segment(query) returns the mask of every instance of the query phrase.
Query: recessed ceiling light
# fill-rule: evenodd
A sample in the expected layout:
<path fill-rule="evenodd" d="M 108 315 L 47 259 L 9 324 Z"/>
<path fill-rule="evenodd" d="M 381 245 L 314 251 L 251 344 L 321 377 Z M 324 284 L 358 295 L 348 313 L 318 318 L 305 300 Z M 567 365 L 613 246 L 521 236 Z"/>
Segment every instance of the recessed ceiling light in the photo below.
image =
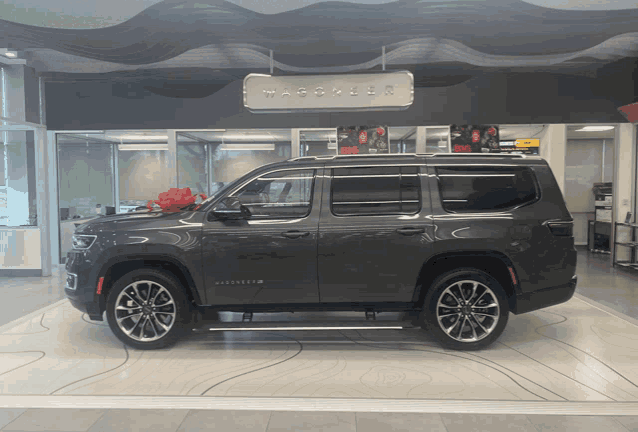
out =
<path fill-rule="evenodd" d="M 4 55 L 5 56 L 9 58 L 15 58 L 17 57 L 17 53 L 11 51 L 7 51 L 3 53 Z"/>
<path fill-rule="evenodd" d="M 605 131 L 614 129 L 614 126 L 586 126 L 584 127 L 575 131 L 585 131 L 589 132 L 600 131 Z"/>

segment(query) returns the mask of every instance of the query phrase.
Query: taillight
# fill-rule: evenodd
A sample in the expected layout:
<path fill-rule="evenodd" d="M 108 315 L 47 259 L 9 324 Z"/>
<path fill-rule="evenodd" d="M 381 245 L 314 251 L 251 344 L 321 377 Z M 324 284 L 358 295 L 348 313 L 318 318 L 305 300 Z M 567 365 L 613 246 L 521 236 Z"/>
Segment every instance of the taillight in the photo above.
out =
<path fill-rule="evenodd" d="M 567 237 L 573 237 L 573 222 L 569 221 L 547 221 L 546 224 L 550 230 L 552 234 L 556 236 Z"/>

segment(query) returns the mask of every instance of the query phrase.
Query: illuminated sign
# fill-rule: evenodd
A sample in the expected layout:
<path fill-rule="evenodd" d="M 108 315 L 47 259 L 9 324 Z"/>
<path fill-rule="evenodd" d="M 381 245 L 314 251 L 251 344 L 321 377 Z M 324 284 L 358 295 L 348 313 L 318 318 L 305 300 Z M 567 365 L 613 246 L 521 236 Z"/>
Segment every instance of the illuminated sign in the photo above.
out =
<path fill-rule="evenodd" d="M 541 147 L 540 146 L 540 140 L 538 139 L 517 139 L 514 145 L 518 148 Z"/>

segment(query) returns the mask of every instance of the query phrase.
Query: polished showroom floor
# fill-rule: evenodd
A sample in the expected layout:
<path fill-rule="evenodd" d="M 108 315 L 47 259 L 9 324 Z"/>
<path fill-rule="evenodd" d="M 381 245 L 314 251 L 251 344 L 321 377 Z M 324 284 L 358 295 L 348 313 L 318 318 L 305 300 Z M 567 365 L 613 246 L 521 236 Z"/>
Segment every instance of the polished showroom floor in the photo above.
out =
<path fill-rule="evenodd" d="M 126 348 L 113 336 L 106 323 L 91 322 L 60 297 L 61 271 L 49 278 L 0 278 L 0 291 L 4 300 L 0 306 L 0 427 L 1 431 L 231 430 L 430 431 L 508 430 L 539 431 L 547 430 L 610 431 L 638 430 L 638 274 L 610 268 L 607 256 L 579 253 L 578 294 L 566 304 L 518 316 L 512 315 L 505 333 L 491 349 L 472 353 L 448 351 L 439 347 L 427 333 L 417 330 L 216 331 L 195 333 L 169 350 L 146 352 Z M 304 321 L 303 314 L 295 314 L 294 320 Z"/>

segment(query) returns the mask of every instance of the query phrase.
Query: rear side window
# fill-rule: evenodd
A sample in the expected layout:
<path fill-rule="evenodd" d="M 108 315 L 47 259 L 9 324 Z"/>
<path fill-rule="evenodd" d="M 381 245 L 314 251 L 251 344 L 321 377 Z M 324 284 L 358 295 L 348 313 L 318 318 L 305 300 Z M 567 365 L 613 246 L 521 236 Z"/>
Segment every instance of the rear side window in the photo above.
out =
<path fill-rule="evenodd" d="M 436 167 L 443 207 L 446 211 L 453 212 L 488 211 L 505 210 L 535 202 L 540 197 L 533 172 L 528 167 L 473 167 L 467 166 L 465 167 Z"/>
<path fill-rule="evenodd" d="M 421 207 L 421 191 L 419 175 L 419 167 L 415 166 L 384 166 L 382 167 L 345 168 L 332 169 L 332 178 L 331 206 L 333 214 L 340 216 L 366 215 L 417 214 Z"/>

